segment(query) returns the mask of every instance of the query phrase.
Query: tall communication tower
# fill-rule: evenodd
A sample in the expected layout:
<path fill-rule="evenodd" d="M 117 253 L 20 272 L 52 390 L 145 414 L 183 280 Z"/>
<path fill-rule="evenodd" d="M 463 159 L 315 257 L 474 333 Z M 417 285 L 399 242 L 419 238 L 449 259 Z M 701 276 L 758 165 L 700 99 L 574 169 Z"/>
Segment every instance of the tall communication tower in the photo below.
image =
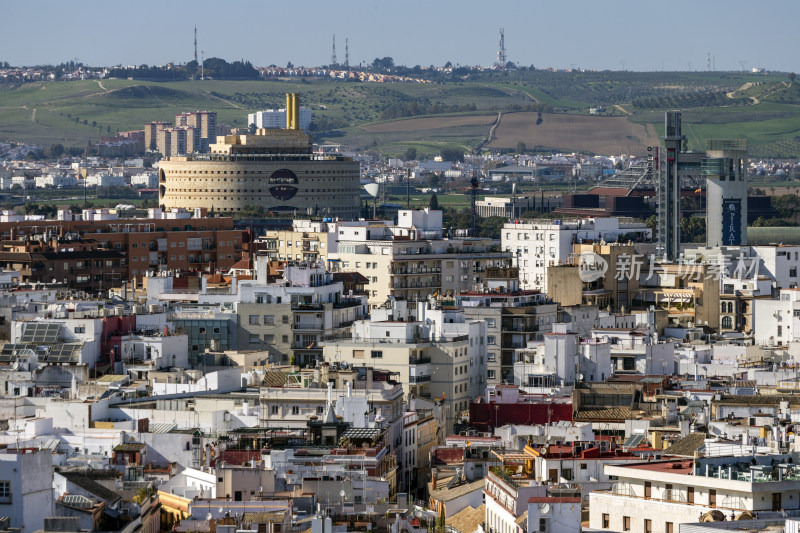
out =
<path fill-rule="evenodd" d="M 506 51 L 504 43 L 504 29 L 500 27 L 500 34 L 499 45 L 497 55 L 497 66 L 500 68 L 504 68 L 507 62 L 506 59 Z"/>
<path fill-rule="evenodd" d="M 349 68 L 349 40 L 350 39 L 346 38 L 345 43 L 345 54 L 344 67 L 347 71 Z"/>
<path fill-rule="evenodd" d="M 332 45 L 331 68 L 338 64 L 337 63 L 336 50 L 336 45 L 335 34 L 333 34 Z"/>
<path fill-rule="evenodd" d="M 477 177 L 473 177 L 471 181 L 471 237 L 477 237 L 477 197 L 480 186 L 480 184 Z"/>
<path fill-rule="evenodd" d="M 657 151 L 657 159 L 653 172 L 657 172 L 658 179 L 657 186 L 658 207 L 657 250 L 660 256 L 669 261 L 674 261 L 678 259 L 680 252 L 681 184 L 679 172 L 680 160 L 682 153 L 681 147 L 684 139 L 681 129 L 681 113 L 677 111 L 670 111 L 665 113 L 665 135 L 661 137 L 664 147 L 663 151 Z"/>
<path fill-rule="evenodd" d="M 194 29 L 194 60 L 196 64 L 198 59 L 197 46 L 197 27 L 195 24 Z"/>
<path fill-rule="evenodd" d="M 706 63 L 707 72 L 712 70 L 711 63 L 711 56 L 710 52 L 707 52 Z"/>

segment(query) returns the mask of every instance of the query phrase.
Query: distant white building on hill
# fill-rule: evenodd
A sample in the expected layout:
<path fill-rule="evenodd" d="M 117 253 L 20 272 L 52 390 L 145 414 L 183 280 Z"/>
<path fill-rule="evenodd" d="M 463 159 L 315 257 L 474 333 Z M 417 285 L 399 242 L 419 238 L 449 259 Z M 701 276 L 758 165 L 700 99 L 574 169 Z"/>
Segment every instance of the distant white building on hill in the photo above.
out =
<path fill-rule="evenodd" d="M 286 109 L 269 109 L 253 113 L 248 114 L 248 125 L 253 124 L 258 128 L 279 129 L 286 127 Z M 301 129 L 308 130 L 312 119 L 312 113 L 310 108 L 300 107 L 299 112 L 299 125 Z"/>

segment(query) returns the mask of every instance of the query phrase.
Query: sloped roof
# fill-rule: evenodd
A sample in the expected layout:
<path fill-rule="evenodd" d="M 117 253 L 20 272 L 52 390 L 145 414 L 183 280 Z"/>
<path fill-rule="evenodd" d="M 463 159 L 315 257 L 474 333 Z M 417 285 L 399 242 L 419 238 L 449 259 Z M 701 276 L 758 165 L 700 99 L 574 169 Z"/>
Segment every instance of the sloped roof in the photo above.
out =
<path fill-rule="evenodd" d="M 593 421 L 609 420 L 616 421 L 623 421 L 629 419 L 631 416 L 631 409 L 628 407 L 616 407 L 612 408 L 600 408 L 582 409 L 576 412 L 572 419 L 575 421 L 582 421 L 586 420 Z"/>
<path fill-rule="evenodd" d="M 68 481 L 76 485 L 87 492 L 108 503 L 113 503 L 122 499 L 120 495 L 87 476 L 80 473 L 62 472 L 61 475 L 68 479 Z"/>
<path fill-rule="evenodd" d="M 667 455 L 671 455 L 685 457 L 693 457 L 695 451 L 696 451 L 704 444 L 706 436 L 704 433 L 689 433 L 689 434 L 675 442 L 664 452 Z"/>
<path fill-rule="evenodd" d="M 139 452 L 145 448 L 145 444 L 141 443 L 123 443 L 125 444 L 120 444 L 114 447 L 113 450 L 115 452 Z"/>
<path fill-rule="evenodd" d="M 484 478 L 470 483 L 462 483 L 451 488 L 447 488 L 448 483 L 452 477 L 442 479 L 438 479 L 436 488 L 429 491 L 431 496 L 440 501 L 447 502 L 477 490 L 482 490 L 485 484 Z"/>
<path fill-rule="evenodd" d="M 266 371 L 263 378 L 262 382 L 262 386 L 269 387 L 278 387 L 283 386 L 286 382 L 286 374 L 281 371 Z"/>
<path fill-rule="evenodd" d="M 792 405 L 800 405 L 800 396 L 771 394 L 769 395 L 762 394 L 758 395 L 726 395 L 718 399 L 711 400 L 713 404 L 741 405 L 760 406 L 778 406 L 783 401 L 789 402 Z"/>

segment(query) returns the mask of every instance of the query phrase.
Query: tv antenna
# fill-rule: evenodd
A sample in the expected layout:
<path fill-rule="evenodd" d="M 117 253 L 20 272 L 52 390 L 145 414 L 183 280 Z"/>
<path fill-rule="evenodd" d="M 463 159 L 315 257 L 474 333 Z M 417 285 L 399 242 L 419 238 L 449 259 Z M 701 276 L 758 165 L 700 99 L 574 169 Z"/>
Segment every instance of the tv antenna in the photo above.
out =
<path fill-rule="evenodd" d="M 350 39 L 346 38 L 345 43 L 345 55 L 344 66 L 345 70 L 349 70 L 349 40 Z"/>
<path fill-rule="evenodd" d="M 194 29 L 194 60 L 196 64 L 198 59 L 197 46 L 197 27 L 195 24 Z"/>
<path fill-rule="evenodd" d="M 204 51 L 201 51 L 201 64 L 200 62 L 201 68 L 201 80 L 204 80 Z"/>
<path fill-rule="evenodd" d="M 741 68 L 741 72 L 744 73 L 746 62 L 741 60 L 739 61 Z"/>
<path fill-rule="evenodd" d="M 500 28 L 500 32 L 499 45 L 497 55 L 497 66 L 500 68 L 504 68 L 507 61 L 506 51 L 504 43 L 504 28 Z"/>
<path fill-rule="evenodd" d="M 335 34 L 333 34 L 332 45 L 331 68 L 332 68 L 337 65 L 336 49 Z"/>
<path fill-rule="evenodd" d="M 706 61 L 706 67 L 707 71 L 711 71 L 711 56 L 710 52 L 707 52 Z"/>

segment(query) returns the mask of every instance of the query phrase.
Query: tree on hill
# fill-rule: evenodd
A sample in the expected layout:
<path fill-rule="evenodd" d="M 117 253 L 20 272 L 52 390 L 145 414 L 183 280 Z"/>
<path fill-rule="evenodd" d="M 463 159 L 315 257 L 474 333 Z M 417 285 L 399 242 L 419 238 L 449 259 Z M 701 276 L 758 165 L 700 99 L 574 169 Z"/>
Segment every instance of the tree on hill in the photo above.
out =
<path fill-rule="evenodd" d="M 443 161 L 463 162 L 464 158 L 464 152 L 458 149 L 452 148 L 443 148 L 440 153 Z"/>
<path fill-rule="evenodd" d="M 790 85 L 793 84 L 794 81 L 796 77 L 796 75 L 794 72 L 790 72 L 788 75 L 789 81 L 790 81 Z"/>
<path fill-rule="evenodd" d="M 436 193 L 432 193 L 431 198 L 430 196 L 429 208 L 434 209 L 438 210 L 439 208 L 438 198 Z"/>
<path fill-rule="evenodd" d="M 394 68 L 395 64 L 393 58 L 387 56 L 383 58 L 375 58 L 372 63 L 372 69 L 378 71 L 388 71 Z"/>

